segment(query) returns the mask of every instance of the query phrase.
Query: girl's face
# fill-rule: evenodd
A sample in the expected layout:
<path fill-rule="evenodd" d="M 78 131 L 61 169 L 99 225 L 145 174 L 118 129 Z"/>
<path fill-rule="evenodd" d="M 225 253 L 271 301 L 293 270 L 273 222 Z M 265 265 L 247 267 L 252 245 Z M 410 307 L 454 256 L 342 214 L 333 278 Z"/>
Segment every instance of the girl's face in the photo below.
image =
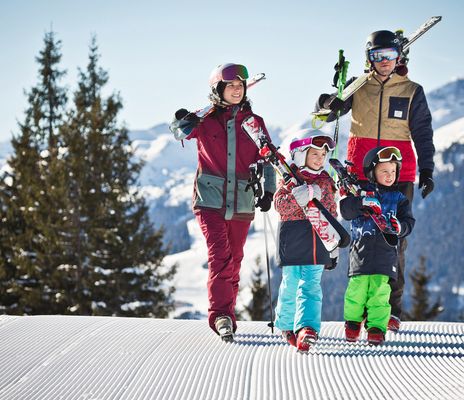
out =
<path fill-rule="evenodd" d="M 317 171 L 323 168 L 325 161 L 327 153 L 328 152 L 324 149 L 317 149 L 310 147 L 307 151 L 306 156 L 306 160 L 305 165 L 309 168 L 313 170 Z"/>
<path fill-rule="evenodd" d="M 228 82 L 224 90 L 223 97 L 226 102 L 232 105 L 236 105 L 241 102 L 244 95 L 244 82 L 238 79 L 237 79 L 230 82 Z"/>
<path fill-rule="evenodd" d="M 384 186 L 392 186 L 396 180 L 396 176 L 397 164 L 394 162 L 383 162 L 376 165 L 374 171 L 375 178 L 377 183 Z"/>

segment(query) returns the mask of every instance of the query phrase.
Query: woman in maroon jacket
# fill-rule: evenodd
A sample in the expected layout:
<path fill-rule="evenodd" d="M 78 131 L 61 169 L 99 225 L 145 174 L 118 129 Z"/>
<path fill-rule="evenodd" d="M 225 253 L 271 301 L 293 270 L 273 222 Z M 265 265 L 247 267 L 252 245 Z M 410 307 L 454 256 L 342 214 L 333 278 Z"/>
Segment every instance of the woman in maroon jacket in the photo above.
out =
<path fill-rule="evenodd" d="M 254 115 L 267 134 L 262 118 L 253 114 L 250 104 L 246 96 L 246 80 L 249 74 L 244 66 L 236 64 L 224 64 L 214 69 L 210 77 L 209 83 L 211 90 L 210 99 L 214 110 L 202 119 L 184 109 L 178 110 L 170 128 L 177 140 L 197 138 L 198 158 L 198 165 L 193 194 L 193 210 L 207 243 L 208 251 L 208 296 L 209 302 L 208 317 L 210 327 L 226 341 L 232 341 L 237 327 L 234 310 L 239 287 L 239 276 L 244 247 L 250 224 L 254 217 L 254 196 L 252 190 L 246 190 L 249 176 L 249 166 L 260 159 L 257 147 L 240 128 L 244 118 Z M 264 195 L 256 204 L 263 211 L 268 211 L 271 205 L 275 184 L 275 176 L 271 166 L 264 165 Z"/>

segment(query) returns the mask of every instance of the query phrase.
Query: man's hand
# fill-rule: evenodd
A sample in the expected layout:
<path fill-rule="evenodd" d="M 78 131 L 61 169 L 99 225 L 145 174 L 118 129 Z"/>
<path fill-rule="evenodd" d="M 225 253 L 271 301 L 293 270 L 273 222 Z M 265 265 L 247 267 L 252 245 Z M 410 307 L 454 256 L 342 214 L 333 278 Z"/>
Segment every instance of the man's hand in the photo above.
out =
<path fill-rule="evenodd" d="M 434 183 L 432 175 L 433 175 L 433 171 L 429 169 L 424 169 L 420 171 L 419 180 L 419 189 L 423 189 L 422 190 L 421 194 L 424 199 L 433 191 L 434 187 Z"/>

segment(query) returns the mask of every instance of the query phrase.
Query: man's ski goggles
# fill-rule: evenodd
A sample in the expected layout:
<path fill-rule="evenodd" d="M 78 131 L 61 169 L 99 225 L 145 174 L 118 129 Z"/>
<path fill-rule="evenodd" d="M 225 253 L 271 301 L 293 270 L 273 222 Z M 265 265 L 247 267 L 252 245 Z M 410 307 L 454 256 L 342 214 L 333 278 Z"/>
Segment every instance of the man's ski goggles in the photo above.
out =
<path fill-rule="evenodd" d="M 298 148 L 306 148 L 311 147 L 322 151 L 325 147 L 327 151 L 332 151 L 335 149 L 336 145 L 335 141 L 331 137 L 327 136 L 315 136 L 313 137 L 306 138 L 292 142 L 290 146 L 290 152 L 294 151 Z"/>
<path fill-rule="evenodd" d="M 382 49 L 376 49 L 370 50 L 368 54 L 369 56 L 369 60 L 372 62 L 380 62 L 384 60 L 393 61 L 391 60 L 396 60 L 399 56 L 399 54 L 397 50 L 393 48 L 386 48 Z"/>
<path fill-rule="evenodd" d="M 232 64 L 230 65 L 225 65 L 223 69 L 220 72 L 222 81 L 232 81 L 238 78 L 244 81 L 248 79 L 249 75 L 246 67 L 242 65 L 236 64 Z"/>
<path fill-rule="evenodd" d="M 386 147 L 380 150 L 377 154 L 379 162 L 388 162 L 393 160 L 394 157 L 397 161 L 402 161 L 402 156 L 400 151 L 397 147 L 389 146 L 391 147 Z"/>

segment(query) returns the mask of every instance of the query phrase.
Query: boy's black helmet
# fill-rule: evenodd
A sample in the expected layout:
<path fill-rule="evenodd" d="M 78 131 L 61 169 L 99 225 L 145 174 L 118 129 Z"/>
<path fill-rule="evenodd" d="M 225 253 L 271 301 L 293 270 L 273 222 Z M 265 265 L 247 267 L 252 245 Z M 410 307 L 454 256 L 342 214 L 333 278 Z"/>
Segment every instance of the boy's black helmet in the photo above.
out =
<path fill-rule="evenodd" d="M 395 33 L 387 30 L 382 30 L 373 32 L 369 35 L 366 41 L 366 58 L 369 59 L 368 54 L 370 50 L 385 48 L 395 48 L 400 55 L 401 51 L 401 42 Z"/>
<path fill-rule="evenodd" d="M 363 160 L 363 171 L 368 181 L 375 184 L 376 183 L 374 171 L 375 167 L 378 163 L 383 162 L 391 161 L 397 164 L 395 183 L 398 183 L 400 171 L 402 163 L 402 157 L 400 151 L 396 147 L 390 146 L 380 146 L 372 149 L 367 152 Z"/>

